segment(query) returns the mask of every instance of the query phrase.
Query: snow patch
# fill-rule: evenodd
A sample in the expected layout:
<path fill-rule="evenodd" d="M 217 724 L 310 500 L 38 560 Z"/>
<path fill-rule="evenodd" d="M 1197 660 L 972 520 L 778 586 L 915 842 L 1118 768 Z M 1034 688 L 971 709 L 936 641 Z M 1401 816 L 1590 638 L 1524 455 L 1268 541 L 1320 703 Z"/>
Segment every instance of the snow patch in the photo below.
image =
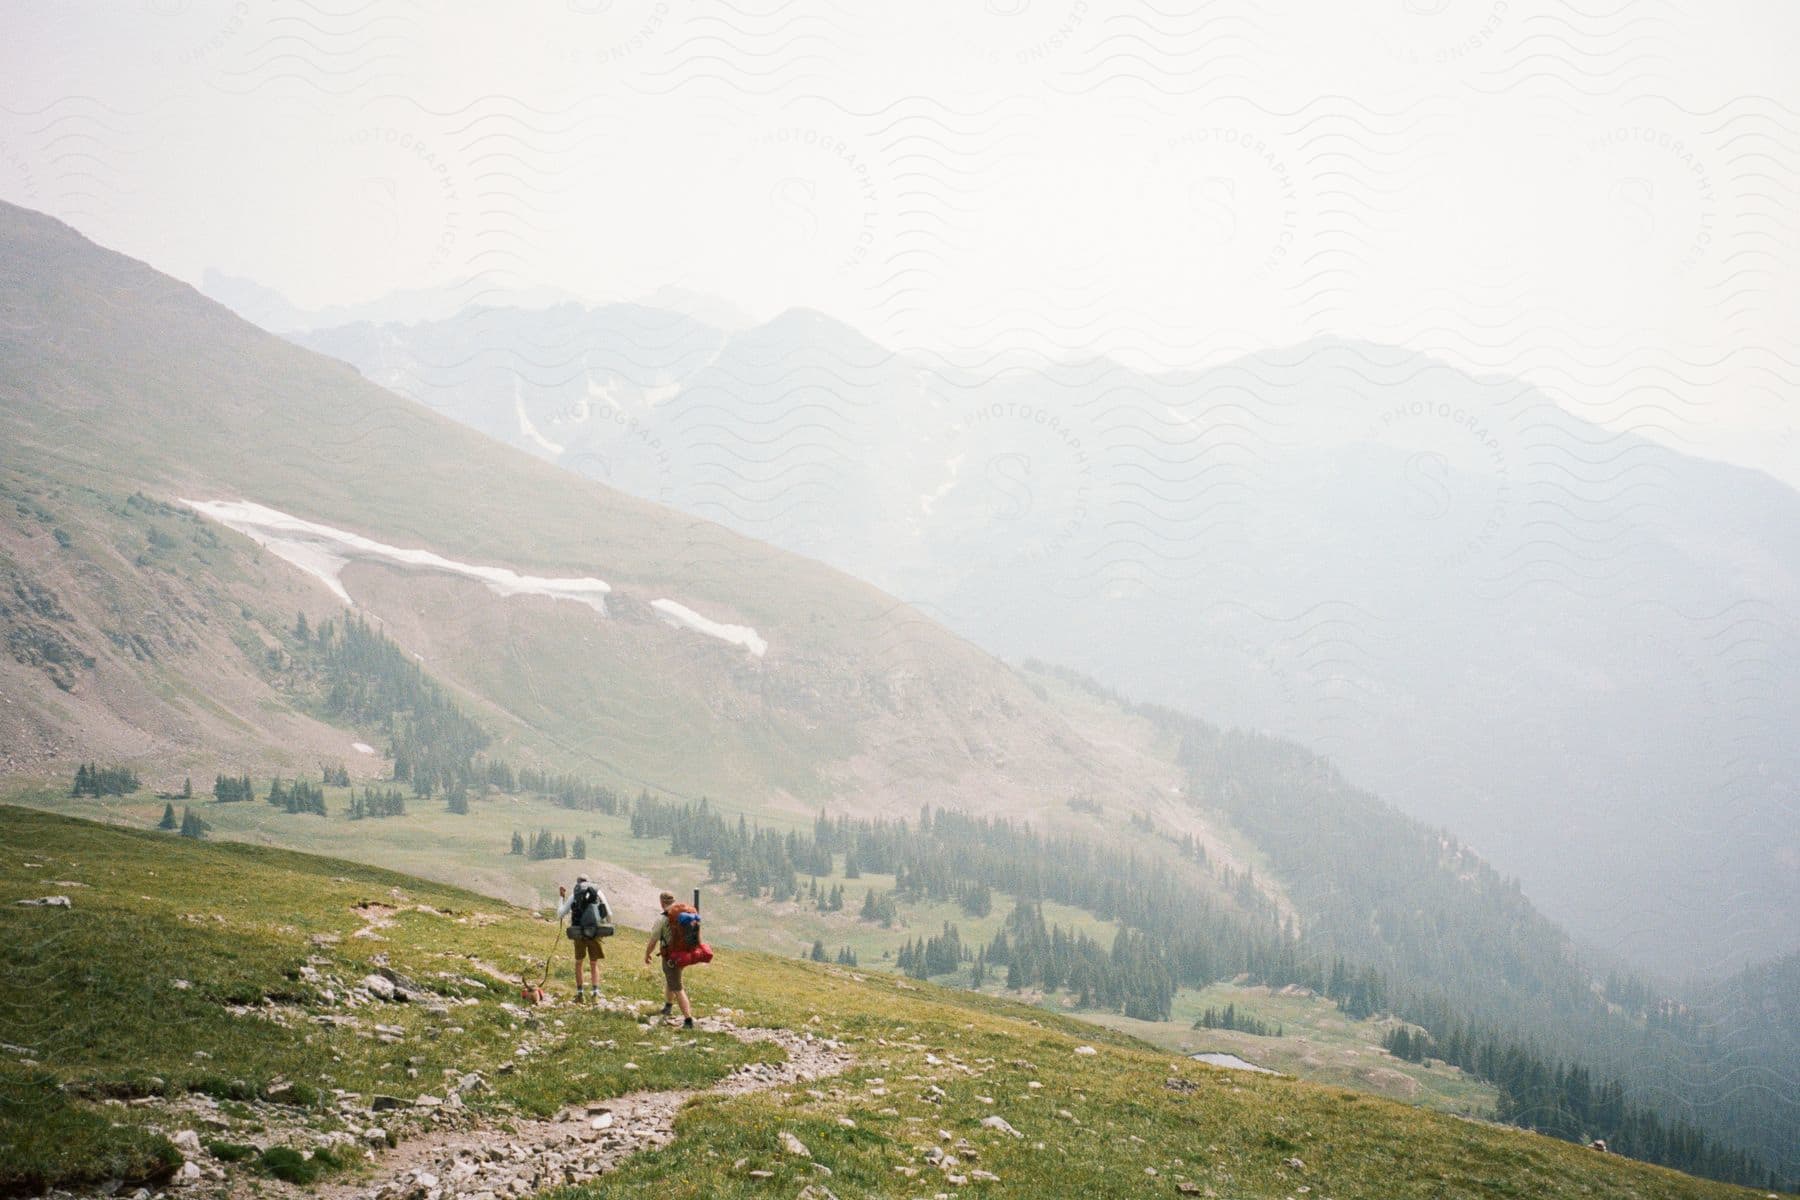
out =
<path fill-rule="evenodd" d="M 356 752 L 361 754 L 370 755 L 375 754 L 375 748 L 368 744 L 363 742 L 353 742 L 351 748 Z"/>
<path fill-rule="evenodd" d="M 715 622 L 670 599 L 658 599 L 652 602 L 652 607 L 661 613 L 673 623 L 745 648 L 754 656 L 760 658 L 766 653 L 767 642 L 751 627 Z"/>
<path fill-rule="evenodd" d="M 567 447 L 551 441 L 539 432 L 531 420 L 526 410 L 520 386 L 515 381 L 514 392 L 514 407 L 521 435 L 552 455 L 559 456 L 565 453 Z"/>
<path fill-rule="evenodd" d="M 931 515 L 935 503 L 949 493 L 957 482 L 965 455 L 957 455 L 946 460 L 944 465 L 948 474 L 933 492 L 922 493 L 919 497 L 921 511 L 927 516 Z"/>
<path fill-rule="evenodd" d="M 590 409 L 598 404 L 603 404 L 614 412 L 623 413 L 623 409 L 613 394 L 613 380 L 610 375 L 604 384 L 598 383 L 591 374 L 586 380 L 586 400 Z"/>
<path fill-rule="evenodd" d="M 655 408 L 672 400 L 682 392 L 682 381 L 671 381 L 644 388 L 642 392 L 642 400 L 647 407 Z"/>
<path fill-rule="evenodd" d="M 502 597 L 533 595 L 573 601 L 605 614 L 605 596 L 612 590 L 606 582 L 592 577 L 554 578 L 521 575 L 507 568 L 463 563 L 426 550 L 395 547 L 364 536 L 305 520 L 250 501 L 180 501 L 184 505 L 252 539 L 271 553 L 319 579 L 346 604 L 355 605 L 341 580 L 342 570 L 352 561 L 378 562 L 409 569 L 447 574 L 477 580 Z"/>
<path fill-rule="evenodd" d="M 1278 1072 L 1253 1064 L 1231 1053 L 1217 1052 L 1207 1052 L 1190 1055 L 1193 1060 L 1217 1067 L 1257 1073 L 1278 1074 Z"/>

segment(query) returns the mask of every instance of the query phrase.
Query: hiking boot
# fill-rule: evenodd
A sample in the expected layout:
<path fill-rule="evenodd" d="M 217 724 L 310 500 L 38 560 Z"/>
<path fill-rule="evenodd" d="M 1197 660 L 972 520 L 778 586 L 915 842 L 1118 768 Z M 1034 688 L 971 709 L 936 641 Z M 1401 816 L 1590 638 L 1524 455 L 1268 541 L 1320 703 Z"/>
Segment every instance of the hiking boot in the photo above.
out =
<path fill-rule="evenodd" d="M 690 1017 L 684 1018 L 683 1027 L 685 1029 L 693 1029 L 695 1026 L 694 1018 Z"/>
<path fill-rule="evenodd" d="M 673 1005 L 670 1003 L 666 1003 L 663 1007 L 660 1015 L 665 1018 L 672 1016 L 673 1012 Z"/>
<path fill-rule="evenodd" d="M 582 1003 L 584 996 L 583 989 L 579 986 L 575 989 L 574 998 L 574 1002 L 578 1004 Z"/>

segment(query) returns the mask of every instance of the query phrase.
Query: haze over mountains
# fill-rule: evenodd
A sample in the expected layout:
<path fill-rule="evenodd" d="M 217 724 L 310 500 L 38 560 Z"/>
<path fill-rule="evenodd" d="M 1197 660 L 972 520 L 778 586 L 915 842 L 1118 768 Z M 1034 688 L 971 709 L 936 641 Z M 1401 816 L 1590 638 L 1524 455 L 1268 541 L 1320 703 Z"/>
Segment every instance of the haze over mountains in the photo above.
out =
<path fill-rule="evenodd" d="M 562 467 L 830 563 L 918 606 L 994 653 L 1069 663 L 1131 694 L 1300 739 L 1409 812 L 1464 835 L 1588 941 L 1677 975 L 1791 951 L 1800 922 L 1800 745 L 1800 496 L 1765 475 L 1681 455 L 1642 437 L 1589 424 L 1518 379 L 1477 377 L 1395 347 L 1322 339 L 1196 372 L 1149 376 L 1103 360 L 978 374 L 894 354 L 823 315 L 799 310 L 737 332 L 646 306 L 471 309 L 452 319 L 408 326 L 359 324 L 297 336 L 396 391 Z M 1634 415 L 1646 429 L 1685 401 L 1671 394 Z"/>

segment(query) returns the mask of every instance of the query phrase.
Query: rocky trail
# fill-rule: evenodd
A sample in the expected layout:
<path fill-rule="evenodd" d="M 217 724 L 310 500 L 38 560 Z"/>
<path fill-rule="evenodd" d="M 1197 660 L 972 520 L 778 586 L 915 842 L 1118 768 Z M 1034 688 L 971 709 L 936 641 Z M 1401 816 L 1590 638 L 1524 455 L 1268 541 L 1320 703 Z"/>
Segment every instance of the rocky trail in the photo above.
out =
<path fill-rule="evenodd" d="M 853 1057 L 835 1041 L 788 1030 L 740 1027 L 722 1019 L 701 1017 L 696 1024 L 703 1030 L 726 1033 L 745 1042 L 773 1042 L 785 1049 L 786 1062 L 747 1064 L 708 1089 L 639 1092 L 570 1107 L 550 1120 L 515 1119 L 479 1127 L 431 1132 L 405 1141 L 377 1159 L 375 1180 L 326 1185 L 315 1192 L 328 1200 L 498 1200 L 529 1195 L 548 1187 L 586 1182 L 613 1169 L 632 1154 L 670 1143 L 677 1113 L 689 1099 L 700 1094 L 738 1096 L 835 1076 L 850 1066 Z"/>

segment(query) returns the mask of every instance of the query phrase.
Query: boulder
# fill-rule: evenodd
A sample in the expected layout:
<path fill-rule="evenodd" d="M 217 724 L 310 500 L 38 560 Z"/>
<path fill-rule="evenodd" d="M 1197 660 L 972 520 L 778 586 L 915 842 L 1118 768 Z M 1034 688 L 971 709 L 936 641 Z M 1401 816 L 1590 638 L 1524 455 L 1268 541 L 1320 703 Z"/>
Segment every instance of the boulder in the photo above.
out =
<path fill-rule="evenodd" d="M 1017 1139 L 1022 1139 L 1023 1135 L 1002 1117 L 994 1114 L 981 1120 L 981 1125 L 986 1128 L 992 1129 Z"/>

